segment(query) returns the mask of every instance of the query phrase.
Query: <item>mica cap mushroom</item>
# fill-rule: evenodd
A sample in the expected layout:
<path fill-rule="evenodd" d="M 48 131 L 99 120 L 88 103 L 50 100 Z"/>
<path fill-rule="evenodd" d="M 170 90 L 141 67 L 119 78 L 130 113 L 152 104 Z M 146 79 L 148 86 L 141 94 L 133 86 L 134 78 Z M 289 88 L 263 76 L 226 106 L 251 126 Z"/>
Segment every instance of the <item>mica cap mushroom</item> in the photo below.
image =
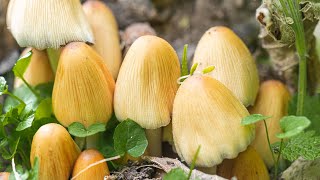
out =
<path fill-rule="evenodd" d="M 118 26 L 115 18 L 112 12 L 103 2 L 95 0 L 87 1 L 83 4 L 83 8 L 89 23 L 90 23 L 95 39 L 95 43 L 93 47 L 103 58 L 104 61 L 112 74 L 114 79 L 117 79 L 118 74 L 122 60 L 121 53 L 119 34 Z"/>
<path fill-rule="evenodd" d="M 93 37 L 89 23 L 88 23 L 79 0 L 19 0 L 11 0 L 8 6 L 7 17 L 7 25 L 17 42 L 22 47 L 33 47 L 40 50 L 51 48 L 57 49 L 61 46 L 74 41 L 88 42 L 93 43 Z"/>
<path fill-rule="evenodd" d="M 147 36 L 142 36 L 135 41 L 127 53 L 120 69 L 115 89 L 114 102 L 115 116 L 121 121 L 125 120 L 128 118 L 132 119 L 142 127 L 146 129 L 155 130 L 154 132 L 146 131 L 149 142 L 149 148 L 161 150 L 161 127 L 169 124 L 171 120 L 171 117 L 173 102 L 178 86 L 176 82 L 180 75 L 180 67 L 178 57 L 176 53 L 169 43 L 162 39 L 156 36 L 146 35 Z M 157 139 L 157 145 L 152 145 L 152 139 Z M 154 154 L 149 150 L 150 155 L 161 155 L 160 151 Z"/>
<path fill-rule="evenodd" d="M 96 53 L 90 46 L 82 42 L 74 42 L 68 44 L 62 51 L 59 62 L 53 89 L 52 102 L 53 111 L 56 117 L 61 124 L 66 127 L 75 122 L 81 123 L 87 128 L 91 125 L 97 123 L 107 123 L 111 116 L 113 111 L 113 98 L 115 83 L 111 74 L 104 63 L 101 56 Z"/>
<path fill-rule="evenodd" d="M 221 82 L 208 76 L 197 73 L 187 78 L 181 85 L 176 95 L 173 107 L 172 126 L 173 138 L 175 147 L 179 156 L 190 165 L 199 146 L 201 146 L 199 154 L 196 161 L 196 166 L 201 167 L 212 167 L 220 163 L 225 159 L 231 159 L 236 157 L 240 152 L 244 151 L 254 138 L 255 130 L 254 125 L 244 126 L 241 125 L 241 120 L 245 117 L 249 115 L 248 111 L 229 89 L 224 86 Z"/>
<path fill-rule="evenodd" d="M 217 68 L 210 75 L 221 82 L 234 93 L 235 96 L 246 106 L 253 105 L 258 92 L 259 84 L 259 79 L 256 65 L 254 60 L 250 52 L 246 46 L 243 42 L 233 31 L 228 28 L 220 26 L 210 28 L 204 35 L 203 35 L 198 44 L 196 48 L 194 56 L 193 63 L 198 63 L 204 67 L 211 65 L 213 65 Z"/>

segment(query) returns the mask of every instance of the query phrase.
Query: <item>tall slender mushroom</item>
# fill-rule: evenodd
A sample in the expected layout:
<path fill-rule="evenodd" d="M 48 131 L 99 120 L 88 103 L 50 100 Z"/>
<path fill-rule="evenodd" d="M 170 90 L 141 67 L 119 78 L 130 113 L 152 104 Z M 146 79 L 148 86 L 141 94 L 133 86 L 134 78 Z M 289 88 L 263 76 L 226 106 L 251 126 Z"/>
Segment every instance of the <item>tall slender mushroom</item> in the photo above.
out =
<path fill-rule="evenodd" d="M 186 79 L 179 88 L 175 98 L 173 108 L 172 125 L 173 139 L 178 155 L 190 165 L 199 146 L 201 147 L 195 164 L 200 167 L 212 168 L 216 165 L 222 162 L 223 159 L 229 159 L 237 157 L 238 153 L 244 151 L 254 138 L 254 125 L 244 126 L 241 125 L 241 119 L 249 115 L 247 110 L 229 89 L 224 86 L 221 82 L 208 76 L 199 74 L 194 74 Z"/>
<path fill-rule="evenodd" d="M 280 119 L 288 114 L 288 108 L 290 97 L 289 91 L 285 85 L 279 81 L 275 80 L 268 80 L 261 84 L 256 102 L 254 106 L 249 108 L 249 112 L 252 114 L 262 114 L 266 116 L 271 116 L 271 118 L 265 121 L 267 126 L 270 142 L 271 144 L 281 140 L 276 137 L 276 134 L 282 132 L 279 123 Z M 252 144 L 252 145 L 257 151 L 263 159 L 269 169 L 274 165 L 274 161 L 271 153 L 266 135 L 265 127 L 263 122 L 258 122 L 256 126 L 256 137 Z"/>
<path fill-rule="evenodd" d="M 48 49 L 49 57 L 53 67 L 54 73 L 57 65 L 58 48 L 69 43 L 70 42 L 77 41 L 93 43 L 93 36 L 79 0 L 45 0 L 47 1 L 39 0 L 25 0 L 21 1 L 15 0 L 11 0 L 8 6 L 7 17 L 7 25 L 16 40 L 21 47 L 32 47 L 41 50 Z"/>
<path fill-rule="evenodd" d="M 114 79 L 100 56 L 95 52 L 93 48 L 82 42 L 74 42 L 68 44 L 63 50 L 61 54 L 55 80 L 53 89 L 52 102 L 53 111 L 56 117 L 61 124 L 66 127 L 75 122 L 80 122 L 87 128 L 91 125 L 97 123 L 107 123 L 111 116 L 113 111 L 113 99 L 115 84 Z"/>
<path fill-rule="evenodd" d="M 149 144 L 148 151 L 152 156 L 161 156 L 161 127 L 169 124 L 170 122 L 174 97 L 178 88 L 178 84 L 176 82 L 180 75 L 180 70 L 179 61 L 176 53 L 169 43 L 159 37 L 147 35 L 148 36 L 142 36 L 134 42 L 127 53 L 120 69 L 115 89 L 114 102 L 115 116 L 121 121 L 125 120 L 129 118 L 133 120 L 146 129 L 146 132 Z"/>
<path fill-rule="evenodd" d="M 121 55 L 120 42 L 117 22 L 112 12 L 103 2 L 94 0 L 95 1 L 88 1 L 83 4 L 83 8 L 89 22 L 91 26 L 95 39 L 95 43 L 93 47 L 103 58 L 104 61 L 112 74 L 115 81 L 117 78 L 121 63 L 122 58 Z"/>
<path fill-rule="evenodd" d="M 24 78 L 30 85 L 35 86 L 42 83 L 46 83 L 54 80 L 54 75 L 52 71 L 48 57 L 45 51 L 41 51 L 34 48 L 27 48 L 22 52 L 21 56 L 25 55 L 25 54 L 31 50 L 33 54 L 29 65 L 26 71 L 23 76 Z M 19 87 L 19 86 L 24 83 L 20 79 L 16 78 L 15 81 L 15 87 Z"/>
<path fill-rule="evenodd" d="M 253 105 L 258 92 L 259 84 L 259 79 L 255 62 L 250 52 L 246 46 L 238 36 L 231 30 L 225 27 L 218 27 L 211 27 L 202 37 L 199 42 L 195 51 L 193 63 L 198 63 L 205 67 L 209 65 L 213 65 L 217 68 L 210 75 L 221 82 L 234 93 L 237 98 L 246 106 Z"/>

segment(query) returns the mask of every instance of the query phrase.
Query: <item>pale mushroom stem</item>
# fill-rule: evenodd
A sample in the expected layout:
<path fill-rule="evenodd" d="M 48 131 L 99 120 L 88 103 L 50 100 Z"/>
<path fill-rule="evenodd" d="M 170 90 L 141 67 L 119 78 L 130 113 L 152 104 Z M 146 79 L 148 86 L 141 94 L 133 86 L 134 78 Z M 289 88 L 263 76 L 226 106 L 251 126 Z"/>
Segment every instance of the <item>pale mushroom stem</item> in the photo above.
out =
<path fill-rule="evenodd" d="M 61 51 L 62 50 L 58 49 L 49 48 L 45 50 L 47 50 L 47 52 L 50 62 L 51 67 L 54 74 L 56 73 L 57 68 L 60 55 Z"/>
<path fill-rule="evenodd" d="M 207 174 L 215 175 L 217 171 L 217 166 L 212 166 L 214 167 L 197 167 L 196 169 L 203 172 Z"/>
<path fill-rule="evenodd" d="M 97 144 L 99 137 L 99 133 L 89 136 L 86 137 L 86 149 L 91 149 L 91 148 L 95 149 L 97 148 Z"/>
<path fill-rule="evenodd" d="M 159 128 L 155 129 L 147 129 L 145 130 L 147 139 L 148 140 L 148 144 L 147 151 L 151 157 L 152 156 L 161 157 L 162 155 L 162 128 Z"/>

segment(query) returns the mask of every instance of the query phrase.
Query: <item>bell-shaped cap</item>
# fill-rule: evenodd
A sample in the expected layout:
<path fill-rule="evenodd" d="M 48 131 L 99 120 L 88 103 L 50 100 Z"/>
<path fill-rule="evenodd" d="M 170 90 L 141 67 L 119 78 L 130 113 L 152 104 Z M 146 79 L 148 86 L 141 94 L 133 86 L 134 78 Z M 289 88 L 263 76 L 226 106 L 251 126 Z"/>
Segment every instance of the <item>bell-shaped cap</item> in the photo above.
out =
<path fill-rule="evenodd" d="M 21 57 L 30 51 L 32 51 L 32 55 L 29 66 L 27 68 L 23 76 L 24 78 L 30 85 L 35 86 L 43 83 L 47 83 L 53 81 L 54 79 L 54 74 L 53 74 L 47 53 L 45 51 L 41 51 L 34 48 L 27 48 L 22 52 Z M 16 78 L 15 83 L 15 87 L 19 87 L 24 82 L 20 79 Z"/>
<path fill-rule="evenodd" d="M 149 129 L 155 129 L 170 124 L 173 102 L 178 86 L 177 82 L 176 82 L 180 75 L 180 67 L 178 58 L 176 53 L 169 43 L 159 37 L 147 35 L 137 39 L 130 48 L 126 55 L 120 70 L 116 84 L 114 104 L 115 114 L 118 119 L 122 121 L 129 118 L 135 121 L 144 128 Z"/>
<path fill-rule="evenodd" d="M 275 80 L 269 80 L 262 83 L 260 87 L 256 102 L 254 106 L 249 108 L 249 112 L 252 114 L 262 114 L 266 116 L 270 116 L 272 117 L 266 120 L 270 142 L 272 144 L 276 142 L 280 141 L 280 139 L 276 137 L 276 134 L 281 132 L 281 130 L 279 122 L 282 117 L 288 115 L 288 108 L 290 97 L 289 91 L 284 84 L 279 81 Z M 267 136 L 265 131 L 265 127 L 263 122 L 258 122 L 256 125 L 256 135 L 255 139 L 252 144 L 253 146 L 261 156 L 268 167 L 271 168 L 274 164 L 268 143 Z"/>
<path fill-rule="evenodd" d="M 35 164 L 34 163 L 35 157 L 38 157 L 39 161 L 39 179 L 53 180 L 62 179 L 68 179 L 72 172 L 73 167 L 76 160 L 80 153 L 80 150 L 66 129 L 62 125 L 51 123 L 41 126 L 35 134 L 33 138 L 31 149 L 30 157 L 31 165 Z"/>
<path fill-rule="evenodd" d="M 107 123 L 111 116 L 113 111 L 113 96 L 115 83 L 110 72 L 108 70 L 102 59 L 91 47 L 84 43 L 80 42 L 74 42 L 67 45 L 63 50 L 60 57 L 55 80 L 52 99 L 53 111 L 57 119 L 62 125 L 67 126 L 74 122 L 80 122 L 86 127 L 87 127 L 95 123 Z"/>
<path fill-rule="evenodd" d="M 193 63 L 198 63 L 205 67 L 213 64 L 216 68 L 210 75 L 221 82 L 234 93 L 237 98 L 246 106 L 254 104 L 256 96 L 258 91 L 259 85 L 259 79 L 255 62 L 251 54 L 246 46 L 238 36 L 231 30 L 225 27 L 213 27 L 206 32 L 202 37 L 199 42 L 195 51 Z"/>
<path fill-rule="evenodd" d="M 93 37 L 89 23 L 88 23 L 79 0 L 19 0 L 11 0 L 8 6 L 7 17 L 7 25 L 16 40 L 21 47 L 33 47 L 40 50 L 48 48 L 53 48 L 57 49 L 61 46 L 74 41 L 88 42 L 93 43 Z"/>
<path fill-rule="evenodd" d="M 228 88 L 227 88 L 219 81 L 207 76 L 196 74 L 184 80 L 175 97 L 173 108 L 172 125 L 173 139 L 178 155 L 190 165 L 199 146 L 201 146 L 199 154 L 195 164 L 200 167 L 211 167 L 221 163 L 223 159 L 229 159 L 237 157 L 238 153 L 244 151 L 254 138 L 254 125 L 242 126 L 240 121 L 249 114 L 247 110 Z"/>
<path fill-rule="evenodd" d="M 93 149 L 89 149 L 84 151 L 79 155 L 79 156 L 75 163 L 73 171 L 72 176 L 76 180 L 81 180 L 96 179 L 96 180 L 100 179 L 104 179 L 105 176 L 110 175 L 110 173 L 106 162 L 100 163 L 96 165 L 89 168 L 87 167 L 102 160 L 104 160 L 104 156 L 98 151 Z"/>
<path fill-rule="evenodd" d="M 95 41 L 93 48 L 101 55 L 109 70 L 112 74 L 114 79 L 117 79 L 118 74 L 120 67 L 122 58 L 121 55 L 120 42 L 117 22 L 112 12 L 103 2 L 94 0 L 92 1 L 88 1 L 83 4 L 83 8 L 92 29 Z"/>
<path fill-rule="evenodd" d="M 260 156 L 252 146 L 248 146 L 248 147 L 245 151 L 240 153 L 235 159 L 227 159 L 217 166 L 217 175 L 218 175 L 224 178 L 231 179 L 235 176 L 237 180 L 270 180 L 269 173 L 261 157 Z"/>

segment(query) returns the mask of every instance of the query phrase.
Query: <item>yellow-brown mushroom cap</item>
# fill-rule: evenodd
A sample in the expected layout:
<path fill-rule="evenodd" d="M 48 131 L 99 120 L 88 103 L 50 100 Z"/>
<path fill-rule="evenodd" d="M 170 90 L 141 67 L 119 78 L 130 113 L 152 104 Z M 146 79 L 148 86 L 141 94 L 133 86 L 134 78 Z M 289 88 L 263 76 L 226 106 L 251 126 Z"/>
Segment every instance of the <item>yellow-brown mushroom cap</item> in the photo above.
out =
<path fill-rule="evenodd" d="M 198 147 L 201 146 L 200 152 L 195 165 L 202 167 L 211 167 L 220 163 L 227 158 L 229 159 L 237 157 L 238 153 L 244 151 L 254 138 L 254 125 L 244 126 L 241 125 L 241 120 L 250 114 L 241 103 L 222 83 L 210 77 L 196 74 L 190 77 L 183 82 L 178 91 L 174 102 L 172 123 L 174 143 L 179 156 L 190 165 Z"/>
<path fill-rule="evenodd" d="M 193 63 L 198 63 L 204 67 L 212 65 L 216 67 L 215 71 L 211 72 L 210 75 L 224 84 L 227 88 L 231 90 L 238 99 L 246 106 L 253 105 L 258 91 L 259 85 L 259 79 L 257 70 L 255 62 L 250 52 L 246 46 L 242 41 L 233 31 L 225 27 L 219 26 L 210 28 L 202 37 L 199 42 L 195 51 Z"/>
<path fill-rule="evenodd" d="M 144 128 L 149 129 L 154 129 L 168 125 L 170 121 L 174 97 L 178 88 L 178 84 L 176 82 L 180 75 L 180 67 L 178 58 L 176 53 L 169 43 L 159 37 L 147 35 L 139 38 L 133 43 L 125 57 L 125 58 L 119 72 L 115 90 L 114 103 L 115 115 L 121 121 L 129 118 L 135 121 Z"/>
<path fill-rule="evenodd" d="M 62 125 L 67 126 L 74 122 L 81 122 L 86 128 L 95 123 L 107 123 L 111 116 L 113 111 L 113 96 L 115 83 L 110 72 L 108 70 L 101 57 L 89 46 L 81 42 L 74 42 L 67 45 L 63 50 L 60 56 L 56 77 L 53 90 L 52 102 L 53 106 L 53 111 L 59 121 Z"/>

